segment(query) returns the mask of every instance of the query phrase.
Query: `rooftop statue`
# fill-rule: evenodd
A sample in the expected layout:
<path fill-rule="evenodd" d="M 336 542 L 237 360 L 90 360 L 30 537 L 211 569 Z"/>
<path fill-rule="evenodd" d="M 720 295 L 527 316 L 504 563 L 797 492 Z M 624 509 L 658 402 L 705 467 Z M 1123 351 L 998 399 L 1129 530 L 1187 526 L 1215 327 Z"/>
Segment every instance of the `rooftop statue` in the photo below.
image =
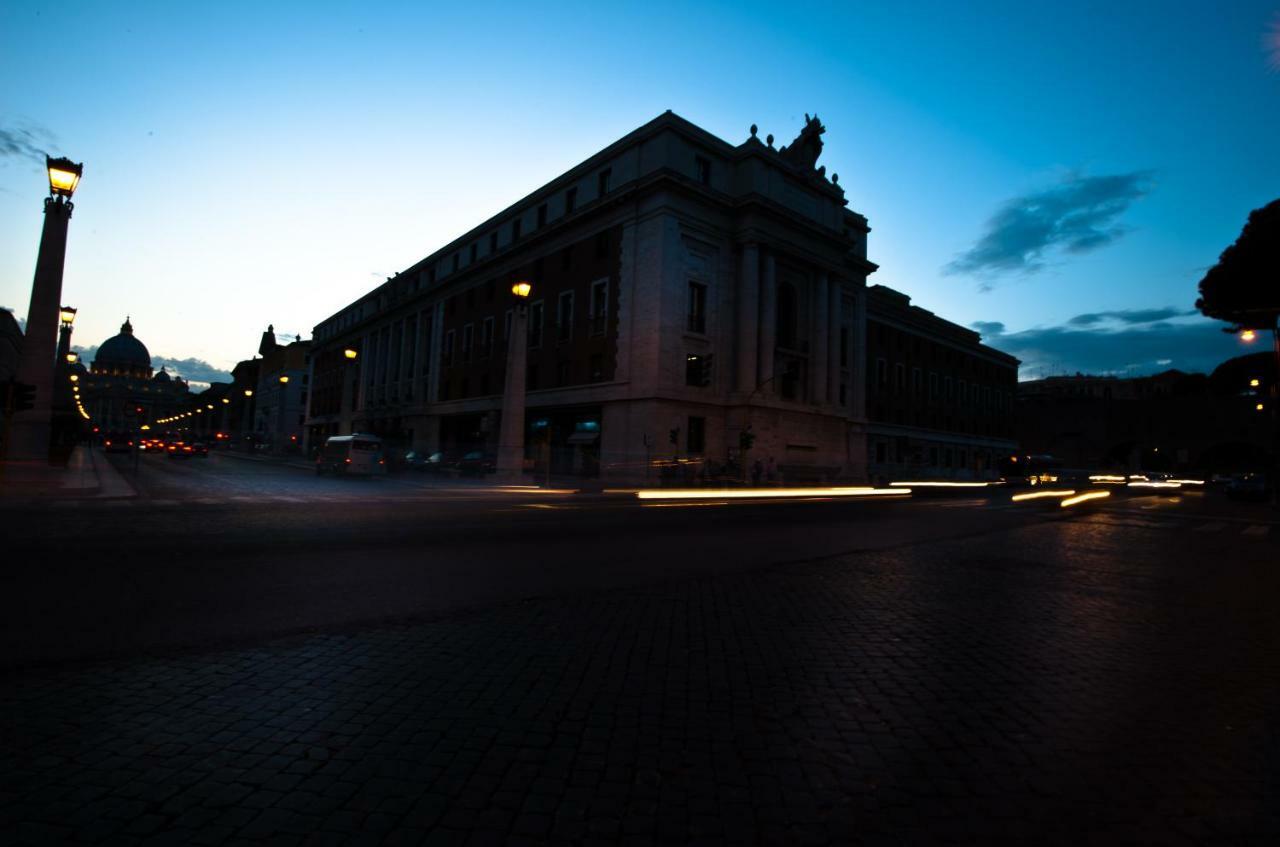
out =
<path fill-rule="evenodd" d="M 816 114 L 811 117 L 805 113 L 805 125 L 795 140 L 789 145 L 784 146 L 779 149 L 779 154 L 786 160 L 795 166 L 810 170 L 814 170 L 818 158 L 822 152 L 823 144 L 820 136 L 826 131 Z"/>

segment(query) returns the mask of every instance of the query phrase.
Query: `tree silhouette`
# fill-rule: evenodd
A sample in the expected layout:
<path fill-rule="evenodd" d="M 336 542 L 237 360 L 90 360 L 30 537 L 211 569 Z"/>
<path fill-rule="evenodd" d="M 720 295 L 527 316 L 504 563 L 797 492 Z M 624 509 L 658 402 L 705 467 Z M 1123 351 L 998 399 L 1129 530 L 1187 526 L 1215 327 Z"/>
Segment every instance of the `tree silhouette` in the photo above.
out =
<path fill-rule="evenodd" d="M 1241 328 L 1274 329 L 1280 314 L 1280 200 L 1276 200 L 1263 207 L 1252 211 L 1238 239 L 1223 251 L 1218 262 L 1205 275 L 1199 284 L 1200 297 L 1196 302 L 1196 308 L 1206 316 L 1230 322 Z"/>

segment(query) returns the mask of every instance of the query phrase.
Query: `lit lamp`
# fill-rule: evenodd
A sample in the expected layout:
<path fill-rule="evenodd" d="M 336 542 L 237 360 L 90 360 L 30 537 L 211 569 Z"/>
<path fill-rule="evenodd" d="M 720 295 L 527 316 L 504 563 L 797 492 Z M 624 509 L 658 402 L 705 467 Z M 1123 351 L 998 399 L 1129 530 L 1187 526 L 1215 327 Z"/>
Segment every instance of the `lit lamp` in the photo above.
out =
<path fill-rule="evenodd" d="M 213 404 L 207 404 L 207 408 L 211 410 L 214 408 Z"/>
<path fill-rule="evenodd" d="M 1260 386 L 1260 380 L 1257 378 L 1252 378 L 1249 382 L 1250 387 L 1256 388 Z"/>
<path fill-rule="evenodd" d="M 1254 330 L 1250 329 L 1245 329 L 1240 334 L 1240 340 L 1246 343 L 1252 343 L 1256 338 L 1256 334 Z"/>
<path fill-rule="evenodd" d="M 64 306 L 60 308 L 59 315 L 60 321 L 64 327 L 70 328 L 74 321 L 77 310 L 77 308 Z"/>
<path fill-rule="evenodd" d="M 527 300 L 531 292 L 532 288 L 531 284 L 526 281 L 520 281 L 513 284 L 511 291 L 514 295 L 522 300 Z"/>
<path fill-rule="evenodd" d="M 281 385 L 289 383 L 289 377 L 286 375 L 281 375 L 278 380 Z"/>
<path fill-rule="evenodd" d="M 229 399 L 225 397 L 221 398 L 221 400 L 222 404 L 229 404 Z"/>
<path fill-rule="evenodd" d="M 73 383 L 78 382 L 79 376 L 73 373 L 69 376 L 69 380 Z"/>
<path fill-rule="evenodd" d="M 245 397 L 252 397 L 254 392 L 250 389 L 245 389 L 243 393 Z"/>
<path fill-rule="evenodd" d="M 345 358 L 349 360 L 355 360 L 358 356 L 358 351 L 352 348 L 346 348 L 343 352 Z"/>
<path fill-rule="evenodd" d="M 75 163 L 64 157 L 54 159 L 46 157 L 49 182 L 51 195 L 70 199 L 74 193 L 82 175 L 83 165 Z"/>
<path fill-rule="evenodd" d="M 66 360 L 68 364 L 73 364 L 78 361 L 78 354 L 74 352 L 69 352 L 71 353 L 66 354 Z"/>

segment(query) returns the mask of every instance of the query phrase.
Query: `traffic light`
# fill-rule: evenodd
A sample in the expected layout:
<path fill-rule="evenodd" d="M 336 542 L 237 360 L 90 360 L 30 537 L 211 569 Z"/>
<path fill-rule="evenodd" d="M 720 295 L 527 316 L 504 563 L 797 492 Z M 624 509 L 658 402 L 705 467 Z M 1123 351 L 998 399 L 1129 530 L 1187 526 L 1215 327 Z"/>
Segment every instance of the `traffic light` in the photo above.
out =
<path fill-rule="evenodd" d="M 7 391 L 6 407 L 15 412 L 29 410 L 34 408 L 35 395 L 36 391 L 35 386 L 10 380 L 6 385 Z"/>
<path fill-rule="evenodd" d="M 670 430 L 669 433 L 669 440 L 672 445 L 678 445 L 679 441 L 679 436 L 680 430 L 678 427 Z"/>

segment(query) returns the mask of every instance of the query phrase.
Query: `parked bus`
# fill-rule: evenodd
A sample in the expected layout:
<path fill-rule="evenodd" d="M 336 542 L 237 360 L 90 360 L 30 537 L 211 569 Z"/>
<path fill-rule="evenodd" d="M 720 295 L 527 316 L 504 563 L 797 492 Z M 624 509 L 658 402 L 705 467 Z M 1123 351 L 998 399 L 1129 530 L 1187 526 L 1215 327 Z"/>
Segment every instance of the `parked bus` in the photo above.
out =
<path fill-rule="evenodd" d="M 357 434 L 345 436 L 334 436 L 327 439 L 316 461 L 315 470 L 318 476 L 327 472 L 350 475 L 367 475 L 384 474 L 386 470 L 381 439 L 374 435 Z"/>

